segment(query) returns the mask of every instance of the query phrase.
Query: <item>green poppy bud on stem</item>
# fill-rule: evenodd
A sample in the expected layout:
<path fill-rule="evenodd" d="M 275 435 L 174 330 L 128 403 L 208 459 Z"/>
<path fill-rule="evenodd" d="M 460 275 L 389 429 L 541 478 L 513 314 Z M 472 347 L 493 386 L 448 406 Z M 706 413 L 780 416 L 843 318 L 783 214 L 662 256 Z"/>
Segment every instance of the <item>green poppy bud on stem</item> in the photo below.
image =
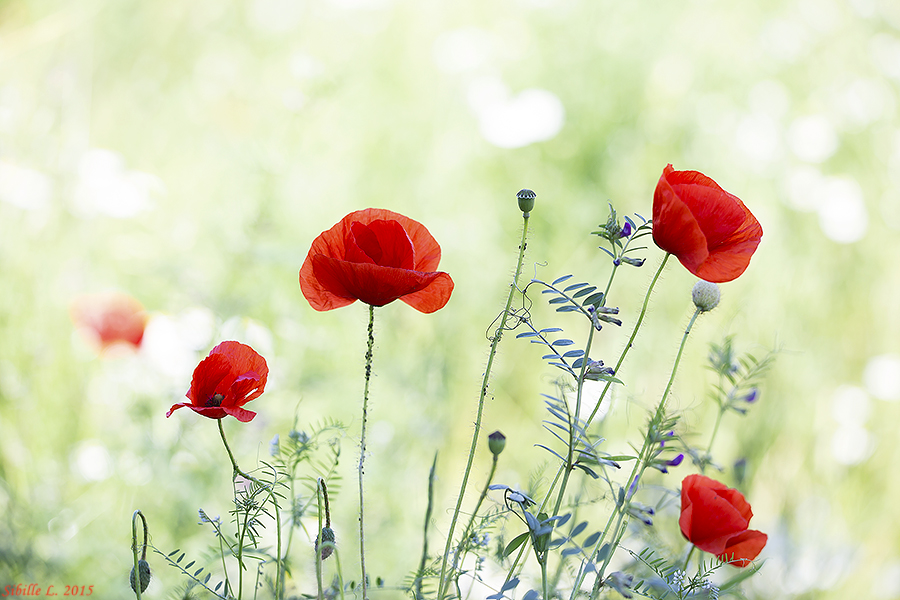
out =
<path fill-rule="evenodd" d="M 494 431 L 488 438 L 490 451 L 494 456 L 498 456 L 505 448 L 506 438 L 500 431 Z"/>
<path fill-rule="evenodd" d="M 315 549 L 318 551 L 320 547 L 320 540 L 322 544 L 321 551 L 321 559 L 323 560 L 327 559 L 332 554 L 334 549 L 335 535 L 333 529 L 329 527 L 324 527 L 321 532 L 321 535 L 317 537 L 315 544 Z"/>
<path fill-rule="evenodd" d="M 517 194 L 518 205 L 520 209 L 526 217 L 529 216 L 530 211 L 534 208 L 536 196 L 535 192 L 529 189 L 522 189 Z"/>
<path fill-rule="evenodd" d="M 702 312 L 707 312 L 715 308 L 718 304 L 720 300 L 720 291 L 718 285 L 700 279 L 694 286 L 692 290 L 692 297 L 694 305 Z"/>
<path fill-rule="evenodd" d="M 140 585 L 140 589 L 142 593 L 146 590 L 150 583 L 151 575 L 149 564 L 147 561 L 142 559 L 138 561 L 138 565 Z M 132 567 L 130 574 L 130 584 L 132 589 L 136 592 L 136 581 L 134 568 Z"/>

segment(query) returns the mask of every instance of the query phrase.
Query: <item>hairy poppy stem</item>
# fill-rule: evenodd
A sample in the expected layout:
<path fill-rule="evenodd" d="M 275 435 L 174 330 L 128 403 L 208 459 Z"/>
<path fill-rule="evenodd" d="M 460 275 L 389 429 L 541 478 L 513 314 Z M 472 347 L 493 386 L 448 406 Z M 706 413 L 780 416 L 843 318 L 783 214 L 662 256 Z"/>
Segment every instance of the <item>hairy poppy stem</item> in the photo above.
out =
<path fill-rule="evenodd" d="M 132 534 L 133 568 L 132 574 L 137 585 L 133 585 L 137 600 L 141 600 L 142 596 L 139 574 L 140 572 L 139 561 L 145 561 L 146 557 L 148 542 L 148 532 L 146 519 L 140 510 L 135 510 L 133 514 L 132 523 Z M 140 517 L 142 523 L 143 537 L 143 543 L 141 546 L 141 551 L 140 560 L 138 557 L 138 546 L 137 541 L 138 537 L 137 530 L 137 518 Z"/>
<path fill-rule="evenodd" d="M 490 376 L 494 359 L 509 316 L 513 297 L 518 288 L 518 280 L 521 274 L 525 250 L 530 212 L 523 212 L 523 226 L 516 269 L 513 281 L 510 285 L 507 301 L 498 326 L 493 337 L 481 387 L 474 430 L 466 467 L 461 483 L 456 505 L 448 532 L 441 568 L 441 572 L 437 596 L 438 600 L 443 599 L 449 582 L 447 575 L 447 569 L 450 551 L 453 543 L 453 534 L 461 509 L 468 480 L 472 467 L 480 432 L 484 406 Z"/>
<path fill-rule="evenodd" d="M 319 547 L 316 548 L 316 568 L 317 596 L 318 600 L 324 600 L 323 588 L 322 569 L 322 552 L 320 547 L 323 540 L 322 532 L 323 530 L 323 494 L 325 494 L 325 486 L 323 478 L 318 478 L 317 483 L 318 532 L 316 541 L 320 541 Z M 326 500 L 324 502 L 327 507 L 327 496 L 325 496 Z"/>
<path fill-rule="evenodd" d="M 652 433 L 658 423 L 664 419 L 666 402 L 674 382 L 688 337 L 697 318 L 702 312 L 700 308 L 696 308 L 684 332 L 672 369 L 669 380 L 654 414 L 650 422 L 643 446 L 628 480 L 630 486 L 636 485 L 649 465 L 651 456 L 651 447 L 659 442 Z M 610 562 L 627 525 L 626 515 L 633 494 L 629 489 L 623 496 L 610 516 L 610 522 L 617 514 L 620 518 L 614 530 L 612 544 L 602 564 L 598 570 L 591 596 L 591 598 L 596 598 L 603 581 L 604 572 Z M 597 543 L 596 552 L 604 541 L 602 536 Z"/>
<path fill-rule="evenodd" d="M 364 489 L 363 485 L 364 463 L 366 450 L 367 415 L 368 407 L 369 385 L 371 376 L 374 341 L 374 306 L 369 304 L 369 315 L 367 345 L 367 349 L 365 357 L 365 379 L 362 412 L 362 418 L 360 452 L 360 457 L 358 467 L 359 495 L 359 530 L 360 550 L 361 584 L 363 600 L 367 600 L 367 580 L 365 564 L 364 517 Z"/>

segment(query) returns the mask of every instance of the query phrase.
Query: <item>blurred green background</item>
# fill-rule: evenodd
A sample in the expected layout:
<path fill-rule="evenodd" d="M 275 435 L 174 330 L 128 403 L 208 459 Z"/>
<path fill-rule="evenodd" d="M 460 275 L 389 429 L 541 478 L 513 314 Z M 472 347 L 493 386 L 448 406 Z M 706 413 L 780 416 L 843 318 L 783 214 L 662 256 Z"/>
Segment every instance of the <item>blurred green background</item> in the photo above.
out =
<path fill-rule="evenodd" d="M 270 361 L 270 383 L 251 424 L 225 423 L 232 445 L 245 469 L 266 456 L 271 437 L 335 418 L 348 424 L 333 510 L 346 578 L 356 577 L 354 492 L 366 316 L 363 304 L 327 313 L 312 311 L 298 290 L 297 273 L 313 238 L 353 210 L 373 206 L 396 210 L 424 223 L 443 247 L 442 267 L 457 283 L 448 307 L 425 316 L 398 302 L 377 311 L 368 485 L 370 572 L 397 586 L 417 565 L 428 472 L 435 450 L 439 452 L 433 549 L 439 551 L 465 459 L 488 345 L 484 334 L 502 308 L 515 257 L 521 220 L 514 194 L 525 186 L 537 192 L 525 277 L 565 275 L 604 285 L 610 268 L 590 231 L 606 219 L 609 200 L 622 213 L 650 216 L 653 189 L 665 164 L 702 171 L 743 199 L 763 224 L 764 239 L 746 274 L 723 287 L 723 303 L 696 326 L 675 391 L 688 439 L 702 444 L 715 416 L 704 395 L 712 377 L 703 366 L 709 343 L 734 333 L 739 347 L 759 355 L 781 349 L 757 404 L 746 418 L 727 417 L 716 448 L 724 482 L 734 485 L 730 464 L 746 457 L 750 477 L 743 488 L 756 513 L 751 526 L 769 533 L 765 567 L 744 590 L 751 598 L 900 598 L 900 450 L 894 441 L 900 416 L 900 119 L 900 4 L 892 0 L 790 0 L 747 3 L 580 0 L 191 0 L 0 0 L 0 585 L 93 585 L 98 598 L 127 598 L 132 510 L 143 509 L 156 547 L 204 549 L 211 539 L 197 523 L 197 509 L 228 516 L 231 474 L 214 423 L 182 410 L 167 421 L 165 411 L 184 396 L 195 364 L 222 338 L 250 343 Z M 556 376 L 535 347 L 509 336 L 501 349 L 484 422 L 485 434 L 500 428 L 509 437 L 497 481 L 525 487 L 548 461 L 542 398 Z M 659 285 L 642 335 L 622 372 L 604 450 L 623 453 L 662 392 L 690 307 L 692 276 L 673 260 Z M 151 316 L 140 351 L 99 354 L 74 328 L 68 310 L 74 298 L 104 290 L 121 290 L 139 299 Z M 663 253 L 650 246 L 645 268 L 623 271 L 609 302 L 622 308 L 624 328 L 605 327 L 592 354 L 611 363 L 624 344 L 644 290 Z M 582 340 L 584 323 L 551 313 L 537 298 L 534 318 Z M 152 597 L 165 597 L 184 582 L 176 572 L 153 560 Z M 294 575 L 303 591 L 312 592 L 311 559 Z M 472 485 L 480 486 L 490 461 L 483 450 L 477 457 Z M 669 514 L 657 526 L 677 544 L 677 516 Z M 685 464 L 660 482 L 674 488 L 692 469 Z"/>

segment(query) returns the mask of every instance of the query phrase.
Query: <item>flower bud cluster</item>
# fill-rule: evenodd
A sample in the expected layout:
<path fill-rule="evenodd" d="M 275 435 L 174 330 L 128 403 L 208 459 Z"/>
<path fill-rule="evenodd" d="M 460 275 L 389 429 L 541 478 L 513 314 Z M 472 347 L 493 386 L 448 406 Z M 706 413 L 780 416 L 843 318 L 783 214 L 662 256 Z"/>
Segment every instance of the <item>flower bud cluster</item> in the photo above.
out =
<path fill-rule="evenodd" d="M 587 311 L 591 316 L 592 323 L 595 329 L 599 332 L 602 328 L 602 322 L 610 323 L 619 326 L 623 325 L 621 320 L 609 315 L 615 315 L 619 314 L 619 309 L 615 307 L 597 306 L 587 306 Z"/>

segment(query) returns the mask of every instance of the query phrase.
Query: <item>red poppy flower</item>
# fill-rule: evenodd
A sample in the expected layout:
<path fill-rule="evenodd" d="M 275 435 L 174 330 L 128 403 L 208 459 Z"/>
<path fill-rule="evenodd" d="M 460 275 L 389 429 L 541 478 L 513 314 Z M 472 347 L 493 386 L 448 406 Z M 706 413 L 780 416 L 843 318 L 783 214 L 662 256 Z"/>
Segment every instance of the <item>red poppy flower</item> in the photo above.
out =
<path fill-rule="evenodd" d="M 370 208 L 349 214 L 333 227 L 319 235 L 314 241 L 299 273 L 301 291 L 315 310 L 324 311 L 346 306 L 358 300 L 373 306 L 382 306 L 399 299 L 423 313 L 431 313 L 445 306 L 449 299 L 454 285 L 450 275 L 436 270 L 440 261 L 440 246 L 422 224 L 392 211 Z"/>
<path fill-rule="evenodd" d="M 258 397 L 263 393 L 267 379 L 268 369 L 265 359 L 250 347 L 235 341 L 224 341 L 215 347 L 206 358 L 202 360 L 194 370 L 190 389 L 186 395 L 190 402 L 174 404 L 165 416 L 169 417 L 176 409 L 187 407 L 208 418 L 220 419 L 230 414 L 242 422 L 249 422 L 255 417 L 256 413 L 243 409 L 243 405 Z"/>
<path fill-rule="evenodd" d="M 74 301 L 70 310 L 73 321 L 91 337 L 96 340 L 102 350 L 118 343 L 128 344 L 134 347 L 139 347 L 143 337 L 147 318 L 143 307 L 139 301 L 129 295 L 121 293 L 102 293 L 93 295 L 82 296 Z"/>
<path fill-rule="evenodd" d="M 696 171 L 675 171 L 670 163 L 664 170 L 655 189 L 653 206 L 652 233 L 655 243 L 663 250 L 676 256 L 688 271 L 709 282 L 720 283 L 734 280 L 743 273 L 760 242 L 763 233 L 760 224 L 739 198 L 725 191 L 710 178 Z"/>
<path fill-rule="evenodd" d="M 694 474 L 683 479 L 681 496 L 682 505 L 679 523 L 683 535 L 699 549 L 717 556 L 719 560 L 740 567 L 746 566 L 761 552 L 767 541 L 767 535 L 755 530 L 748 530 L 749 521 L 752 517 L 752 510 L 741 493 L 705 476 Z"/>

